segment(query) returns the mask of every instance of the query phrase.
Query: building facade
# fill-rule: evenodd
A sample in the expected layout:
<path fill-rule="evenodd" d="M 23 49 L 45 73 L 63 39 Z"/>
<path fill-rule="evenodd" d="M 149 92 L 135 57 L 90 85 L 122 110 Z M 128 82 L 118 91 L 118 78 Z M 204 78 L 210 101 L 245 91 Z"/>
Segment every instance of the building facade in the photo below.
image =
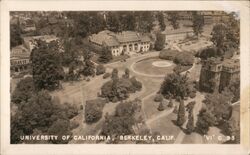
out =
<path fill-rule="evenodd" d="M 30 52 L 22 45 L 18 46 L 17 46 L 11 49 L 10 58 L 10 66 L 11 72 L 19 72 L 24 71 L 28 69 L 30 65 Z"/>
<path fill-rule="evenodd" d="M 105 30 L 98 33 L 99 34 L 94 34 L 89 37 L 89 40 L 92 44 L 101 48 L 105 46 L 107 46 L 110 50 L 113 56 L 117 56 L 125 54 L 129 55 L 133 53 L 141 52 L 145 52 L 149 50 L 150 48 L 150 39 L 147 35 L 143 35 L 132 31 L 124 31 L 120 33 L 115 33 L 108 30 Z"/>
<path fill-rule="evenodd" d="M 217 91 L 221 92 L 224 88 L 231 84 L 233 81 L 241 79 L 240 78 L 240 64 L 239 59 L 228 59 L 224 61 L 220 61 L 220 60 L 214 58 L 210 58 L 210 59 L 202 61 L 202 66 L 201 70 L 200 77 L 199 85 L 201 90 L 204 91 L 212 92 Z"/>

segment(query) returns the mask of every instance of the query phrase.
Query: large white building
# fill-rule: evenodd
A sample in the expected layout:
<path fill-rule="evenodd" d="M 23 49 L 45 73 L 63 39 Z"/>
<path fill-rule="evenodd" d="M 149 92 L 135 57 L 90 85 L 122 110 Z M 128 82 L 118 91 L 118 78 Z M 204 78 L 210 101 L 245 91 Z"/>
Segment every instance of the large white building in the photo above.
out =
<path fill-rule="evenodd" d="M 113 56 L 118 56 L 123 54 L 127 54 L 129 55 L 136 52 L 145 52 L 149 50 L 150 48 L 150 39 L 147 35 L 143 35 L 133 31 L 124 31 L 120 33 L 115 33 L 108 30 L 105 30 L 98 33 L 99 34 L 94 34 L 89 37 L 89 41 L 93 44 L 99 47 L 107 46 L 110 50 Z"/>

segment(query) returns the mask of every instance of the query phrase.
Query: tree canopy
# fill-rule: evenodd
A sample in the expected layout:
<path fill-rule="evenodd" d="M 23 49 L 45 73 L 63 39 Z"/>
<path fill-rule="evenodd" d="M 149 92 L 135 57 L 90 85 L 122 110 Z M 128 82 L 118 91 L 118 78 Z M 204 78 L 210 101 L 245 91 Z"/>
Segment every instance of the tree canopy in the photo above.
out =
<path fill-rule="evenodd" d="M 198 11 L 193 11 L 192 14 L 192 19 L 193 23 L 192 27 L 195 35 L 198 37 L 202 32 L 204 24 L 204 16 L 201 15 L 196 12 Z"/>
<path fill-rule="evenodd" d="M 57 41 L 53 41 L 49 43 L 47 43 L 44 41 L 38 40 L 37 42 L 37 46 L 33 49 L 31 54 L 32 70 L 33 78 L 35 86 L 36 89 L 39 90 L 44 89 L 53 90 L 59 87 L 60 86 L 60 82 L 59 81 L 63 79 L 64 75 L 64 74 L 60 59 L 59 48 Z"/>

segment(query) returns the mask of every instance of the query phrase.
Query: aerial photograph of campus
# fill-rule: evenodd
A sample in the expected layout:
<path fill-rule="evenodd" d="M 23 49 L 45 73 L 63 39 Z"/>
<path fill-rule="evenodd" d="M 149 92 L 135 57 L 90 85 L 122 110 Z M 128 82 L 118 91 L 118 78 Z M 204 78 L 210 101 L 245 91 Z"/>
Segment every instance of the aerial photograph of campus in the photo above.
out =
<path fill-rule="evenodd" d="M 10 134 L 10 144 L 240 144 L 240 25 L 239 12 L 222 11 L 166 11 L 14 11 L 10 12 L 10 109 L 11 115 Z"/>

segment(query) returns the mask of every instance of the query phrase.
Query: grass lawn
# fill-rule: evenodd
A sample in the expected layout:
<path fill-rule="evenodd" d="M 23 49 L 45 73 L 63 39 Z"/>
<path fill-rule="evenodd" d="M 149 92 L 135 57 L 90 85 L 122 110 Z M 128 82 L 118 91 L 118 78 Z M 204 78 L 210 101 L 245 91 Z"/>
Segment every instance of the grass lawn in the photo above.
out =
<path fill-rule="evenodd" d="M 152 132 L 159 132 L 162 136 L 166 135 L 167 136 L 174 136 L 176 138 L 180 131 L 180 128 L 173 123 L 173 120 L 176 120 L 176 114 L 172 113 L 159 119 L 150 124 L 150 129 L 151 127 Z M 161 141 L 163 142 L 170 143 L 174 143 L 174 139 L 173 141 Z"/>
<path fill-rule="evenodd" d="M 166 62 L 170 63 L 172 65 L 168 67 L 159 67 L 152 65 L 153 62 L 158 61 L 163 61 L 162 59 L 156 58 L 147 58 L 145 59 L 140 61 L 134 64 L 134 70 L 136 70 L 136 71 L 144 74 L 157 75 L 162 75 L 170 73 L 172 73 L 173 69 L 176 65 L 173 62 L 169 61 L 166 60 Z"/>

